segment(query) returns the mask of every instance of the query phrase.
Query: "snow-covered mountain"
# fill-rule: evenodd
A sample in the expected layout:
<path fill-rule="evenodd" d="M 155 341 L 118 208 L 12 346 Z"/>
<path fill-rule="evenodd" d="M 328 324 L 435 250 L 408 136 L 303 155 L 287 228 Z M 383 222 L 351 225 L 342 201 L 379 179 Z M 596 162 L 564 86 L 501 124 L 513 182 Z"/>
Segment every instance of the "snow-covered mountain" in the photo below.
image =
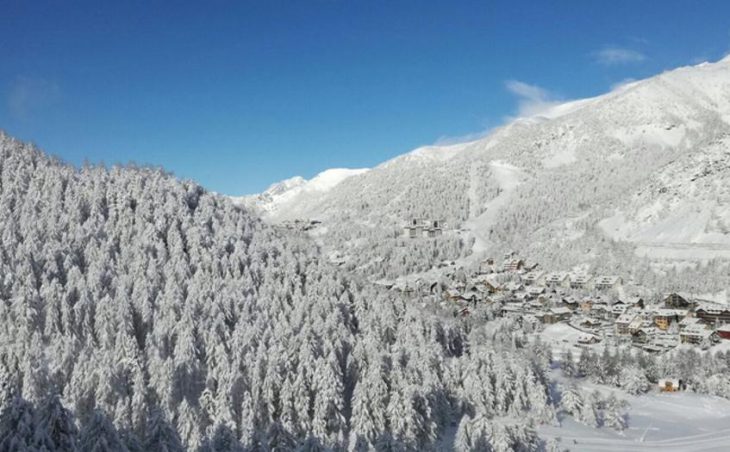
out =
<path fill-rule="evenodd" d="M 273 209 L 260 202 L 266 218 L 274 222 L 297 217 L 323 219 L 333 246 L 356 252 L 394 235 L 406 220 L 415 217 L 446 219 L 452 233 L 479 254 L 497 253 L 511 248 L 557 266 L 594 262 L 601 255 L 600 265 L 613 266 L 633 257 L 699 259 L 730 255 L 730 170 L 730 57 L 717 62 L 681 68 L 619 87 L 603 96 L 561 104 L 538 116 L 517 119 L 481 139 L 457 145 L 424 147 L 384 163 L 369 171 L 339 180 L 336 190 L 305 190 L 302 183 L 284 192 L 286 209 Z M 275 199 L 270 190 L 258 197 Z"/>
<path fill-rule="evenodd" d="M 270 216 L 275 216 L 284 211 L 289 212 L 293 209 L 305 215 L 307 214 L 306 206 L 317 201 L 321 197 L 347 178 L 365 173 L 369 169 L 351 169 L 339 168 L 324 171 L 309 180 L 296 176 L 274 184 L 261 194 L 237 197 L 232 198 L 234 202 L 253 208 Z"/>

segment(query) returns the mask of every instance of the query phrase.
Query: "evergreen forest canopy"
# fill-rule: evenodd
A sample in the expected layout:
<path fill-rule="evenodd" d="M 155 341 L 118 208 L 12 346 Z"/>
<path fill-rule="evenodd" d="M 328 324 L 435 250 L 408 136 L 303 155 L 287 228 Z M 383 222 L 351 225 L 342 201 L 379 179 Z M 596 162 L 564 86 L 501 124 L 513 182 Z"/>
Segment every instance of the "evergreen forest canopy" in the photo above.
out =
<path fill-rule="evenodd" d="M 482 321 L 494 315 L 486 308 L 468 319 L 454 318 L 412 300 L 404 300 L 333 268 L 307 238 L 269 227 L 228 200 L 158 170 L 126 167 L 77 169 L 50 158 L 32 146 L 0 134 L 0 405 L 0 450 L 206 450 L 395 450 L 454 449 L 536 450 L 540 445 L 533 425 L 556 419 L 545 373 L 551 357 L 544 346 L 527 343 L 523 332 L 510 320 Z"/>

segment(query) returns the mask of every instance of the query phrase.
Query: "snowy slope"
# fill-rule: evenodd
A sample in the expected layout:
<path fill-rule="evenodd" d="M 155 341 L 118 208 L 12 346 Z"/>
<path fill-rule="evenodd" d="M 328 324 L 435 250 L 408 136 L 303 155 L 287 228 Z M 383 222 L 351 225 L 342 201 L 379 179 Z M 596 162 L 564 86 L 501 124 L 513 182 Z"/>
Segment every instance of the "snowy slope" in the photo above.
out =
<path fill-rule="evenodd" d="M 309 191 L 301 183 L 279 195 L 287 209 L 265 209 L 268 220 L 277 222 L 293 215 L 328 220 L 332 247 L 354 247 L 352 231 L 368 228 L 392 232 L 411 217 L 444 218 L 452 229 L 464 228 L 474 240 L 474 254 L 497 253 L 511 248 L 549 264 L 568 265 L 601 261 L 596 265 L 615 266 L 634 255 L 658 258 L 702 259 L 730 256 L 730 217 L 728 205 L 730 130 L 730 59 L 681 68 L 619 87 L 605 95 L 559 105 L 536 117 L 517 119 L 481 139 L 456 145 L 423 147 L 355 176 L 342 179 L 335 190 Z M 363 238 L 361 247 L 373 245 Z M 267 192 L 259 196 L 275 198 Z"/>
<path fill-rule="evenodd" d="M 621 434 L 609 429 L 594 429 L 566 418 L 560 427 L 548 426 L 539 427 L 542 438 L 560 438 L 560 444 L 570 450 L 581 451 L 723 451 L 727 450 L 730 439 L 730 431 L 728 427 L 730 419 L 730 401 L 716 397 L 689 393 L 661 394 L 656 393 L 639 396 L 632 396 L 613 390 L 629 402 L 629 429 Z"/>
<path fill-rule="evenodd" d="M 267 215 L 275 215 L 282 211 L 294 209 L 306 214 L 305 208 L 308 203 L 315 202 L 321 196 L 328 192 L 347 178 L 365 173 L 368 169 L 343 169 L 330 169 L 320 173 L 310 180 L 297 176 L 272 185 L 264 192 L 258 195 L 233 197 L 234 202 L 255 208 Z"/>

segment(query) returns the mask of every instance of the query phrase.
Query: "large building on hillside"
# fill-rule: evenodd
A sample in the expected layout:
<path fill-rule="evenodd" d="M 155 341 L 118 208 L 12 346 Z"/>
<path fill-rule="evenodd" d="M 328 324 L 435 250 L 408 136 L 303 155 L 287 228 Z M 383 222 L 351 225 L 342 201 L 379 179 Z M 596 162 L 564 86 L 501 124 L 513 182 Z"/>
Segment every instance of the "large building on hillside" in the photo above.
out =
<path fill-rule="evenodd" d="M 701 319 L 707 323 L 716 324 L 721 324 L 730 323 L 730 308 L 726 306 L 704 303 L 698 306 L 695 311 L 696 317 Z"/>
<path fill-rule="evenodd" d="M 406 238 L 410 238 L 412 239 L 421 237 L 430 238 L 441 236 L 445 227 L 445 222 L 442 220 L 425 220 L 414 218 L 405 225 L 403 229 L 403 234 Z"/>

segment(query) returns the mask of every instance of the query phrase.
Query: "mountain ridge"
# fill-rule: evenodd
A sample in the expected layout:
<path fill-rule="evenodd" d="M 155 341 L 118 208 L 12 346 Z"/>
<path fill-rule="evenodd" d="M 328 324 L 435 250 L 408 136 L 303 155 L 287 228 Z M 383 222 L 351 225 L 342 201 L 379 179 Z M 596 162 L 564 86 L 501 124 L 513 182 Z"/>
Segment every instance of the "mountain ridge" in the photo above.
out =
<path fill-rule="evenodd" d="M 716 153 L 716 159 L 723 159 L 730 128 L 730 56 L 717 62 L 681 67 L 644 80 L 632 81 L 600 96 L 566 102 L 537 116 L 516 119 L 478 140 L 446 146 L 425 146 L 389 160 L 356 178 L 343 179 L 334 189 L 300 203 L 289 199 L 290 208 L 262 214 L 268 221 L 277 222 L 296 217 L 322 219 L 344 237 L 359 227 L 380 229 L 390 238 L 409 217 L 445 218 L 455 230 L 468 225 L 472 230 L 459 236 L 466 241 L 473 240 L 475 255 L 514 249 L 557 263 L 594 261 L 598 254 L 592 243 L 609 242 L 608 248 L 645 246 L 640 233 L 612 234 L 600 225 L 624 211 L 635 215 L 648 199 L 637 194 L 667 177 L 662 172 L 694 171 L 692 164 L 700 165 L 702 159 L 690 156 Z M 495 161 L 517 168 L 527 182 L 518 185 L 497 209 L 492 201 L 503 194 L 495 169 Z M 714 228 L 723 230 L 728 221 L 722 213 L 728 202 L 723 191 L 705 212 L 706 222 L 694 225 L 695 229 Z M 665 212 L 655 218 L 670 218 L 679 204 L 665 203 Z M 333 246 L 340 251 L 358 252 L 345 240 Z M 702 252 L 691 258 L 705 260 L 724 253 Z M 685 204 L 704 194 L 684 190 Z M 664 237 L 660 226 L 643 228 L 646 233 Z M 690 234 L 688 244 L 701 243 L 701 233 Z M 562 257 L 559 248 L 576 248 Z M 479 231 L 478 217 L 489 229 Z M 638 231 L 636 225 L 623 227 Z"/>

